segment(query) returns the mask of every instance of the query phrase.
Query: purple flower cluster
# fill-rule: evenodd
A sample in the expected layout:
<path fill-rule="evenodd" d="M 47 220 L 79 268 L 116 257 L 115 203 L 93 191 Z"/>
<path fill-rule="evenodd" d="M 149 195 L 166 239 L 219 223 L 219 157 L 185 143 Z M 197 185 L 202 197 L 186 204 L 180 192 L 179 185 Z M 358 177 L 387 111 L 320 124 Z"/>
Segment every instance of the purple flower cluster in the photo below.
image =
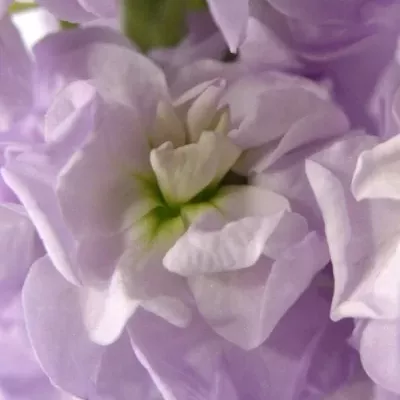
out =
<path fill-rule="evenodd" d="M 400 3 L 396 0 L 208 0 L 208 9 L 187 14 L 187 35 L 174 47 L 153 49 L 144 55 L 115 25 L 123 3 L 116 0 L 41 0 L 36 2 L 60 19 L 81 25 L 44 36 L 32 49 L 27 49 L 7 10 L 10 1 L 0 0 L 0 400 L 400 400 L 400 205 Z"/>

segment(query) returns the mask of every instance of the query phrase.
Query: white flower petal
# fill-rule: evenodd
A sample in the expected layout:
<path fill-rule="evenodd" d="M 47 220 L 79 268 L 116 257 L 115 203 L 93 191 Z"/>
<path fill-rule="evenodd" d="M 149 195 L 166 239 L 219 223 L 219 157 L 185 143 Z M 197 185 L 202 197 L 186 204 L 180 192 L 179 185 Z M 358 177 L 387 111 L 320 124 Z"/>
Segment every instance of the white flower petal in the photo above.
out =
<path fill-rule="evenodd" d="M 211 122 L 212 122 L 216 113 L 219 101 L 227 83 L 223 80 L 218 80 L 213 84 L 206 88 L 206 90 L 198 96 L 190 107 L 187 114 L 187 122 L 189 137 L 191 143 L 196 143 L 203 132 L 210 129 Z"/>
<path fill-rule="evenodd" d="M 150 133 L 150 141 L 153 148 L 159 147 L 161 145 L 166 142 L 171 142 L 176 147 L 183 146 L 185 143 L 185 129 L 175 110 L 170 102 L 162 100 L 158 105 L 154 125 Z"/>
<path fill-rule="evenodd" d="M 237 160 L 240 154 L 240 150 L 226 137 L 210 132 L 203 132 L 198 143 L 191 144 L 175 149 L 173 148 L 171 143 L 161 146 L 157 149 L 151 151 L 150 157 L 150 161 L 157 178 L 159 186 L 167 202 L 172 203 L 184 203 L 188 201 L 212 183 L 218 183 L 220 179 L 224 176 Z"/>
<path fill-rule="evenodd" d="M 355 196 L 358 200 L 369 198 L 388 198 L 400 200 L 400 137 L 396 136 L 391 139 L 383 143 L 378 145 L 372 149 L 364 151 L 359 157 L 352 183 L 352 189 Z"/>

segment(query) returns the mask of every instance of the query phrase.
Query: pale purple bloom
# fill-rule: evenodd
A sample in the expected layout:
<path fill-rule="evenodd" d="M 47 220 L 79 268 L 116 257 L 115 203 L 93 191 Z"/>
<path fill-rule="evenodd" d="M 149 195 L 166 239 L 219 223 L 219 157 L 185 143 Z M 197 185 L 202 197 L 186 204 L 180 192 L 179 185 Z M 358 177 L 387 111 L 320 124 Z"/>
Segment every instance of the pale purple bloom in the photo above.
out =
<path fill-rule="evenodd" d="M 42 366 L 53 382 L 72 393 L 83 397 L 97 394 L 104 380 L 95 378 L 100 365 L 104 365 L 106 377 L 114 367 L 104 362 L 104 356 L 121 345 L 121 377 L 110 383 L 110 392 L 131 379 L 137 390 L 150 391 L 144 367 L 162 395 L 176 391 L 177 398 L 186 399 L 191 389 L 209 399 L 213 390 L 227 390 L 218 396 L 242 399 L 248 388 L 238 388 L 236 382 L 244 372 L 236 366 L 235 357 L 248 357 L 250 365 L 261 362 L 264 342 L 272 364 L 282 362 L 281 371 L 290 366 L 268 346 L 279 346 L 283 334 L 274 333 L 292 310 L 296 321 L 305 314 L 294 306 L 315 276 L 328 262 L 327 250 L 321 236 L 308 227 L 308 216 L 292 211 L 288 200 L 265 186 L 250 185 L 217 187 L 230 168 L 245 175 L 257 171 L 267 175 L 275 163 L 292 158 L 302 146 L 313 145 L 348 132 L 348 120 L 331 101 L 329 91 L 307 80 L 277 73 L 269 73 L 251 77 L 202 80 L 179 92 L 177 84 L 171 98 L 162 72 L 149 60 L 124 45 L 93 42 L 84 45 L 85 57 L 73 60 L 60 75 L 73 73 L 90 81 L 76 81 L 59 93 L 46 114 L 45 144 L 10 155 L 2 175 L 26 208 L 43 242 L 47 256 L 33 265 L 24 289 L 24 303 L 29 334 Z M 185 368 L 181 357 L 176 358 L 176 377 L 172 365 L 171 344 L 153 346 L 146 319 L 153 320 L 165 340 L 186 335 L 188 340 L 204 340 L 207 335 L 222 348 L 232 348 L 230 354 L 238 353 L 220 374 L 239 374 L 220 386 L 201 385 L 202 379 L 214 379 L 201 359 L 187 355 L 193 364 L 192 383 L 176 382 L 180 368 Z M 282 385 L 282 376 L 270 366 L 271 386 L 258 387 L 260 396 L 290 398 L 300 388 Z M 289 327 L 285 334 L 287 345 L 298 338 L 299 351 L 316 350 L 305 345 L 315 336 L 294 337 Z M 197 337 L 191 327 L 204 323 L 197 313 L 196 307 L 214 329 Z M 309 354 L 290 365 L 293 374 L 303 374 Z M 315 316 L 317 325 L 320 317 L 329 325 L 326 310 Z M 245 349 L 255 349 L 248 354 L 232 346 L 232 342 Z M 129 348 L 127 334 L 131 335 L 134 353 Z M 211 342 L 204 349 L 207 355 L 213 349 Z M 217 357 L 215 368 L 222 368 L 221 359 Z M 338 377 L 333 386 L 339 385 L 345 377 Z M 301 260 L 293 272 L 293 259 Z M 335 388 L 319 388 L 328 392 Z M 345 345 L 343 336 L 338 345 Z M 164 365 L 167 356 L 171 365 Z M 199 251 L 196 241 L 204 248 Z"/>
<path fill-rule="evenodd" d="M 72 400 L 72 395 L 87 400 L 189 400 L 265 400 L 396 400 L 400 399 L 398 261 L 400 210 L 400 156 L 398 90 L 400 78 L 397 50 L 399 6 L 394 0 L 352 0 L 333 3 L 327 0 L 208 0 L 213 21 L 207 12 L 189 15 L 189 34 L 176 48 L 152 50 L 149 58 L 142 55 L 116 30 L 95 26 L 48 35 L 28 53 L 8 16 L 0 19 L 0 255 L 0 333 L 0 396 L 8 400 Z M 40 0 L 58 18 L 80 23 L 117 17 L 117 0 Z M 224 63 L 225 43 L 239 56 L 233 63 Z M 0 16 L 6 12 L 7 2 L 0 2 Z"/>

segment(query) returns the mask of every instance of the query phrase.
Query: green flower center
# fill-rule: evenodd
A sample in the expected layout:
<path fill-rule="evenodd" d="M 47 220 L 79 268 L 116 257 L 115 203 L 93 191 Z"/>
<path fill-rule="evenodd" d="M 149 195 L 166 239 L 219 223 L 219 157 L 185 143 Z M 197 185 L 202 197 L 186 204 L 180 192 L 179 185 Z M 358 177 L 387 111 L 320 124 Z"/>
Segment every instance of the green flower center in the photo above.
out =
<path fill-rule="evenodd" d="M 221 194 L 221 188 L 228 186 L 241 186 L 247 184 L 247 177 L 242 176 L 230 171 L 229 171 L 219 183 L 218 185 L 211 185 L 205 188 L 188 201 L 181 204 L 168 202 L 159 187 L 155 176 L 142 177 L 135 177 L 140 184 L 143 196 L 157 205 L 152 210 L 143 216 L 139 222 L 142 226 L 144 230 L 143 240 L 150 246 L 161 237 L 169 237 L 169 239 L 175 239 L 185 232 L 194 218 L 211 207 L 217 207 L 214 203 Z"/>

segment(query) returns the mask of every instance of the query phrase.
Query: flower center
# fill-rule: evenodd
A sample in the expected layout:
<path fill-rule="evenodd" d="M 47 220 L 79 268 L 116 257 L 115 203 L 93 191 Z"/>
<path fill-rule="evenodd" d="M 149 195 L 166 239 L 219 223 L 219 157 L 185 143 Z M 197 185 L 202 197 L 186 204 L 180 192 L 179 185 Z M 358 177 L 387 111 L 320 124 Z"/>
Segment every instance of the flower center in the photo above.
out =
<path fill-rule="evenodd" d="M 247 185 L 248 181 L 247 177 L 242 176 L 232 171 L 228 171 L 221 180 L 218 185 L 210 185 L 199 192 L 188 201 L 180 203 L 168 201 L 163 194 L 159 186 L 155 175 L 147 177 L 136 177 L 143 192 L 143 196 L 154 204 L 156 204 L 154 208 L 141 218 L 140 223 L 144 231 L 143 239 L 150 247 L 156 241 L 161 240 L 174 241 L 187 230 L 191 222 L 203 212 L 211 207 L 215 207 L 214 202 L 221 195 L 222 189 L 227 186 L 240 186 Z"/>
<path fill-rule="evenodd" d="M 229 106 L 218 104 L 225 89 L 225 81 L 215 80 L 199 86 L 184 94 L 179 101 L 173 104 L 167 101 L 162 101 L 158 104 L 155 120 L 149 135 L 151 173 L 144 178 L 137 178 L 145 200 L 150 202 L 151 210 L 142 218 L 141 223 L 144 228 L 144 239 L 150 246 L 162 236 L 162 240 L 174 238 L 176 240 L 205 209 L 216 206 L 212 203 L 219 197 L 222 186 L 233 185 L 243 185 L 247 180 L 231 171 L 243 151 L 228 136 L 231 126 Z"/>

